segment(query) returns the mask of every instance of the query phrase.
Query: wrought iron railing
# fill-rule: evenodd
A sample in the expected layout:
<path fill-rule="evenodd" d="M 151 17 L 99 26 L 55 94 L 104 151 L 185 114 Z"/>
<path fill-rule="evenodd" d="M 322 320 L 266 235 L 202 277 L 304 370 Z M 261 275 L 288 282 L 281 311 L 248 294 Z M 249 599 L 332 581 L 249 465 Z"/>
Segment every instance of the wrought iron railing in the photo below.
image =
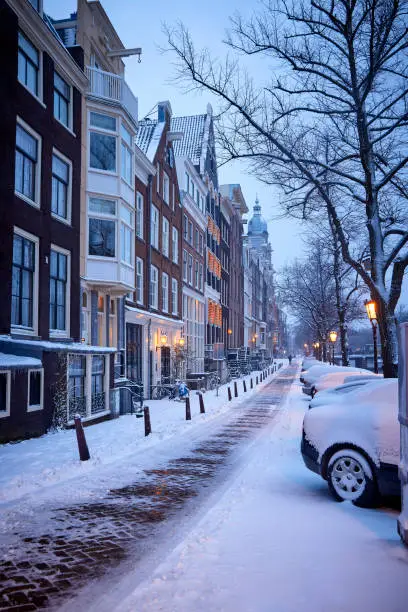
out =
<path fill-rule="evenodd" d="M 103 392 L 99 392 L 101 393 L 96 393 L 92 394 L 91 401 L 91 414 L 95 414 L 96 413 L 105 411 L 106 409 L 105 393 Z"/>

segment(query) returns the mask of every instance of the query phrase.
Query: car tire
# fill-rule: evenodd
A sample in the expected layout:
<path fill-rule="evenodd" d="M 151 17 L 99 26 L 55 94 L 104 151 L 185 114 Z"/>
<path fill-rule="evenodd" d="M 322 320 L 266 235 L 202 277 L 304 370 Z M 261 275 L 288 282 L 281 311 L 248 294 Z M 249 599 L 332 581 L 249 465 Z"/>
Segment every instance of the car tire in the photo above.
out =
<path fill-rule="evenodd" d="M 362 453 L 352 448 L 344 448 L 335 452 L 330 458 L 328 464 L 327 475 L 328 487 L 334 499 L 339 502 L 346 501 L 350 501 L 356 506 L 368 508 L 376 506 L 379 494 L 373 468 Z"/>

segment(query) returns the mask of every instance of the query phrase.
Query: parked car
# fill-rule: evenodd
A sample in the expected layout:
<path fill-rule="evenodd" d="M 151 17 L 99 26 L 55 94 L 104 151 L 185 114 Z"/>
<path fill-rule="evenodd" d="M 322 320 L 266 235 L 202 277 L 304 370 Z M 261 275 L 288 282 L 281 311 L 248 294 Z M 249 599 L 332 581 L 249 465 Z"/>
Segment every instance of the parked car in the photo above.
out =
<path fill-rule="evenodd" d="M 358 370 L 338 371 L 326 374 L 317 379 L 317 381 L 311 386 L 311 394 L 313 398 L 317 392 L 320 392 L 342 384 L 348 381 L 352 382 L 353 378 L 362 380 L 365 379 L 369 379 L 374 380 L 382 377 L 382 376 L 363 369 Z"/>
<path fill-rule="evenodd" d="M 323 376 L 327 374 L 332 374 L 342 372 L 352 373 L 353 371 L 360 372 L 359 368 L 353 368 L 344 366 L 340 366 L 332 365 L 326 363 L 324 364 L 314 365 L 308 370 L 304 373 L 303 378 L 304 385 L 302 389 L 303 393 L 308 395 L 312 395 L 312 389 L 317 380 Z"/>
<path fill-rule="evenodd" d="M 398 469 L 400 446 L 400 432 L 398 420 L 398 379 L 383 379 L 368 383 L 348 393 L 343 394 L 341 400 L 317 406 L 307 412 L 304 418 L 301 451 L 306 467 L 326 479 L 330 492 L 337 501 L 348 500 L 359 506 L 370 507 L 376 504 L 380 495 L 400 495 L 400 484 L 398 478 Z"/>
<path fill-rule="evenodd" d="M 300 376 L 300 382 L 304 383 L 304 373 L 313 366 L 316 365 L 320 365 L 321 363 L 313 357 L 309 357 L 311 358 L 305 358 L 302 362 L 302 366 Z"/>
<path fill-rule="evenodd" d="M 368 378 L 359 379 L 359 375 L 355 377 L 347 377 L 348 381 L 341 385 L 324 390 L 315 395 L 309 404 L 309 409 L 324 405 L 335 403 L 343 401 L 343 395 L 354 391 L 368 383 L 373 382 Z"/>

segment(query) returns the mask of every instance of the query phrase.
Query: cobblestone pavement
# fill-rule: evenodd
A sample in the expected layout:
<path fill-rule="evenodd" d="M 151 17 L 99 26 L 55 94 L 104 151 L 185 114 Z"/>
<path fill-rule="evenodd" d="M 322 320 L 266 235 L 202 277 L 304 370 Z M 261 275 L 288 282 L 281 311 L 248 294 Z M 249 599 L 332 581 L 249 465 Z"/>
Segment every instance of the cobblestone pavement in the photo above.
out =
<path fill-rule="evenodd" d="M 0 561 L 0 612 L 28 612 L 46 608 L 55 608 L 94 578 L 100 578 L 127 558 L 137 561 L 142 558 L 161 525 L 187 507 L 191 500 L 204 492 L 217 473 L 226 468 L 233 453 L 273 418 L 293 379 L 297 368 L 291 367 L 282 371 L 245 404 L 233 409 L 234 413 L 228 424 L 221 424 L 217 433 L 211 434 L 186 456 L 170 460 L 164 468 L 147 470 L 141 479 L 124 487 L 110 490 L 97 501 L 61 507 L 49 507 L 38 517 L 29 513 L 18 522 L 12 534 L 0 539 L 1 548 L 7 551 Z"/>

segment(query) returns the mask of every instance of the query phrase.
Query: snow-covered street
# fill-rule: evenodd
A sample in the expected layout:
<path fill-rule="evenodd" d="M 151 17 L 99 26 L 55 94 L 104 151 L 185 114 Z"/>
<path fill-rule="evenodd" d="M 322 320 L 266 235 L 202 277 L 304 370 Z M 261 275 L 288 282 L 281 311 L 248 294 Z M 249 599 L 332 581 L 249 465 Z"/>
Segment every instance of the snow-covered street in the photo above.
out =
<path fill-rule="evenodd" d="M 103 454 L 102 440 L 109 422 L 86 430 L 91 448 L 101 454 L 83 470 L 72 457 L 64 471 L 59 461 L 68 455 L 67 432 L 63 434 L 53 456 L 54 470 L 43 487 L 36 481 L 29 486 L 30 476 L 41 463 L 41 443 L 45 452 L 59 434 L 2 449 L 11 457 L 19 445 L 27 461 L 26 478 L 15 462 L 9 481 L 3 474 L 2 531 L 0 535 L 4 559 L 0 566 L 3 594 L 2 609 L 37 610 L 45 607 L 70 612 L 81 608 L 90 612 L 189 611 L 295 612 L 299 610 L 359 612 L 403 612 L 408 598 L 408 552 L 402 545 L 396 530 L 397 511 L 387 508 L 364 510 L 347 503 L 338 505 L 330 497 L 325 482 L 304 467 L 299 448 L 303 415 L 308 404 L 297 378 L 287 393 L 297 367 L 280 370 L 242 399 L 242 394 L 230 403 L 215 400 L 207 415 L 193 414 L 193 423 L 183 423 L 182 410 L 171 427 L 157 404 L 157 433 L 132 448 L 133 429 L 122 441 L 122 452 L 114 446 L 114 433 L 107 437 L 108 460 Z M 123 437 L 123 423 L 132 423 L 124 418 L 110 422 Z M 34 467 L 28 463 L 31 447 Z"/>
<path fill-rule="evenodd" d="M 408 552 L 403 548 L 396 530 L 397 512 L 389 509 L 365 510 L 346 504 L 336 504 L 329 496 L 325 482 L 305 469 L 299 451 L 301 425 L 308 398 L 302 397 L 299 383 L 295 382 L 278 419 L 271 422 L 242 458 L 241 465 L 221 491 L 215 491 L 202 518 L 140 585 L 138 572 L 126 577 L 114 590 L 102 594 L 89 609 L 133 612 L 137 610 L 188 612 L 192 611 L 293 612 L 301 610 L 356 612 L 401 612 L 406 610 L 408 598 Z"/>

